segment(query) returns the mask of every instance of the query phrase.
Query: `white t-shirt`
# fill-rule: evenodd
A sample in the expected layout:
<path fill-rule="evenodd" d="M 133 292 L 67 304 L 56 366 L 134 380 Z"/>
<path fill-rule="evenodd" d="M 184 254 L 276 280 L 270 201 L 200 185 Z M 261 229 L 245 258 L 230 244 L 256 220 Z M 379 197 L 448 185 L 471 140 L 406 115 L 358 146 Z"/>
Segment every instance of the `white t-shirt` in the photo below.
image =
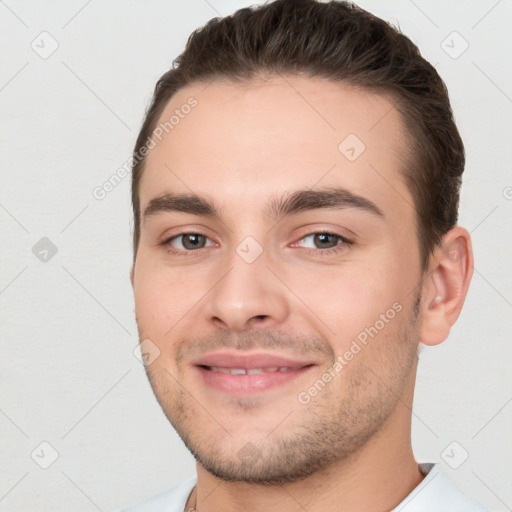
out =
<path fill-rule="evenodd" d="M 444 470 L 440 464 L 421 464 L 420 468 L 425 477 L 421 483 L 415 488 L 409 496 L 390 512 L 490 512 L 490 511 L 463 495 Z M 196 477 L 194 476 L 176 487 L 158 494 L 140 503 L 124 509 L 119 512 L 184 512 L 187 500 L 196 483 Z"/>

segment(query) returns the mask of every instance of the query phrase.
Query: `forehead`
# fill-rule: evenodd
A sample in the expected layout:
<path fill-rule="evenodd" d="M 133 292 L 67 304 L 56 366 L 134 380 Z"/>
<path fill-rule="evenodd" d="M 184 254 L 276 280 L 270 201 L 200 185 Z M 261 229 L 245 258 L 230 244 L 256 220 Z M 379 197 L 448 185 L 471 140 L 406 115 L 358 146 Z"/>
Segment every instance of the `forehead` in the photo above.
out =
<path fill-rule="evenodd" d="M 399 211 L 413 203 L 401 174 L 407 151 L 407 137 L 401 116 L 389 97 L 320 78 L 309 78 L 292 75 L 279 75 L 269 79 L 237 83 L 226 81 L 194 84 L 178 91 L 169 102 L 159 120 L 153 139 L 156 144 L 147 157 L 145 170 L 139 188 L 142 209 L 152 198 L 165 192 L 191 193 L 205 195 L 223 206 L 246 210 L 264 206 L 267 197 L 300 188 L 339 186 L 359 195 L 368 196 L 384 208 Z"/>

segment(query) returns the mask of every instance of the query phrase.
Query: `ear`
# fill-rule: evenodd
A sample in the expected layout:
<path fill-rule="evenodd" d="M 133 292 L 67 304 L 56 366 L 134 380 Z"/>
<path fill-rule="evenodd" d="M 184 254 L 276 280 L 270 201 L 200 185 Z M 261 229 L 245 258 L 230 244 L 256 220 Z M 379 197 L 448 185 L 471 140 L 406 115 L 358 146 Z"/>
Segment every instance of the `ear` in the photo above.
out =
<path fill-rule="evenodd" d="M 431 258 L 429 267 L 422 285 L 422 320 L 420 332 L 420 341 L 426 345 L 435 345 L 441 343 L 447 338 L 451 328 L 460 314 L 469 286 L 473 271 L 473 255 L 470 235 L 466 229 L 456 226 L 443 237 L 441 245 L 436 248 Z"/>

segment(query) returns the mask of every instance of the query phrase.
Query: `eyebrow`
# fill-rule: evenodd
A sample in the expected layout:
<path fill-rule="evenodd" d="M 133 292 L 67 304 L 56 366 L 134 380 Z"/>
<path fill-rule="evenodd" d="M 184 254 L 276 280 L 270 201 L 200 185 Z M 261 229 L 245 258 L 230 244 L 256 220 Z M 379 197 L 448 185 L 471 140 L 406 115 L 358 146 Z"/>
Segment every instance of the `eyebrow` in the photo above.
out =
<path fill-rule="evenodd" d="M 353 208 L 368 212 L 378 217 L 385 218 L 382 210 L 374 203 L 368 199 L 352 193 L 346 189 L 334 187 L 317 190 L 299 190 L 284 194 L 280 197 L 274 197 L 269 200 L 264 211 L 265 216 L 276 218 L 316 209 L 342 209 Z M 215 218 L 221 218 L 220 210 L 215 203 L 207 198 L 192 193 L 186 194 L 165 193 L 150 200 L 143 213 L 143 221 L 152 216 L 165 212 L 178 212 Z"/>

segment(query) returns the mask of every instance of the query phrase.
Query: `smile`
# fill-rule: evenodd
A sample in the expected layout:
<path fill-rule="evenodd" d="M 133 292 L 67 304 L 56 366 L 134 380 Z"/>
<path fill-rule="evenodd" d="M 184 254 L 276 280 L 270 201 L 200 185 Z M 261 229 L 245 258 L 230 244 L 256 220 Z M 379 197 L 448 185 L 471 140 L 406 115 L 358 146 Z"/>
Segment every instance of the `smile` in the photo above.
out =
<path fill-rule="evenodd" d="M 264 392 L 273 388 L 283 387 L 287 385 L 293 385 L 297 379 L 301 378 L 313 368 L 317 366 L 316 362 L 309 360 L 299 360 L 295 358 L 273 353 L 243 353 L 228 351 L 222 351 L 203 355 L 192 361 L 192 367 L 201 379 L 202 383 L 211 391 L 220 392 L 238 396 L 245 396 Z"/>

